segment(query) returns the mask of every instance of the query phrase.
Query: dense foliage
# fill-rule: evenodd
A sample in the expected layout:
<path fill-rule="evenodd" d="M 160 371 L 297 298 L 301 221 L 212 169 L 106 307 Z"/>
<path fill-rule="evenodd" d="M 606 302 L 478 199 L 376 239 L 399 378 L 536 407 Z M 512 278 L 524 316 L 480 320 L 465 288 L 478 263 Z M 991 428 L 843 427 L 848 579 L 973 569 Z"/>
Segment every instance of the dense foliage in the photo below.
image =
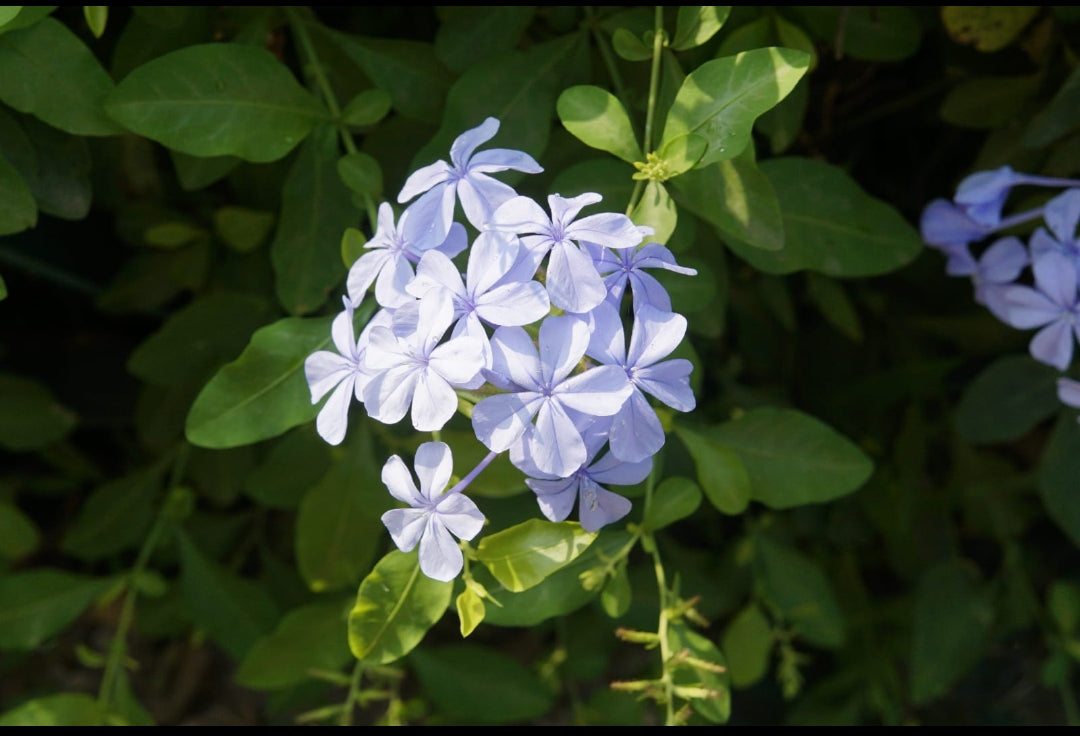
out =
<path fill-rule="evenodd" d="M 1080 160 L 1080 16 L 1065 8 L 211 7 L 0 6 L 0 724 L 528 723 L 1077 724 L 1076 666 L 1080 656 L 1080 385 L 1071 366 L 1076 318 Z"/>

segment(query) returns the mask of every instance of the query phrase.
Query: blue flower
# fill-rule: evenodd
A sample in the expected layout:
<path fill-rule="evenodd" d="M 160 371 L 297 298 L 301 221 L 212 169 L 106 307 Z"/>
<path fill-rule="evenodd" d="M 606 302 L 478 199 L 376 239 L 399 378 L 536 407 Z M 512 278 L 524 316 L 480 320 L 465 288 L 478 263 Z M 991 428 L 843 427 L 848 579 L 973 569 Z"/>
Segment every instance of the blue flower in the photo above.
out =
<path fill-rule="evenodd" d="M 1070 364 L 1073 352 L 1074 338 L 1080 339 L 1080 307 L 1077 290 L 1078 274 L 1072 261 L 1060 253 L 1052 251 L 1035 257 L 1033 265 L 1035 288 L 1019 285 L 1009 286 L 1004 294 L 1006 322 L 1019 329 L 1042 328 L 1031 341 L 1029 351 L 1035 359 L 1064 371 Z"/>
<path fill-rule="evenodd" d="M 382 479 L 392 496 L 411 507 L 387 511 L 381 518 L 398 548 L 407 553 L 419 544 L 419 563 L 421 571 L 430 578 L 441 581 L 452 581 L 463 569 L 463 553 L 451 535 L 467 541 L 476 537 L 484 523 L 484 517 L 473 501 L 459 492 L 444 493 L 452 473 L 452 455 L 449 447 L 440 441 L 420 444 L 415 456 L 415 469 L 421 485 L 418 491 L 406 464 L 395 454 L 383 466 Z"/>
<path fill-rule="evenodd" d="M 420 168 L 408 178 L 398 196 L 398 203 L 404 203 L 423 194 L 410 208 L 414 213 L 405 229 L 405 235 L 410 241 L 422 244 L 436 244 L 444 240 L 452 223 L 456 199 L 460 200 L 467 219 L 478 231 L 485 228 L 494 210 L 517 194 L 511 187 L 488 176 L 489 173 L 513 170 L 536 174 L 544 169 L 527 153 L 506 149 L 496 149 L 475 153 L 475 149 L 495 136 L 500 126 L 498 119 L 489 117 L 480 125 L 463 133 L 454 141 L 450 152 L 451 164 L 442 161 Z"/>
<path fill-rule="evenodd" d="M 493 367 L 485 374 L 492 383 L 509 391 L 483 399 L 473 408 L 472 419 L 476 437 L 491 450 L 500 453 L 520 441 L 526 443 L 528 455 L 542 472 L 561 477 L 568 477 L 587 460 L 587 450 L 579 430 L 568 412 L 577 411 L 592 416 L 611 416 L 619 411 L 631 391 L 625 371 L 613 366 L 595 367 L 571 377 L 571 373 L 584 355 L 589 343 L 588 327 L 580 320 L 569 316 L 545 318 L 539 332 L 539 352 L 526 331 L 519 327 L 501 327 L 492 338 Z"/>

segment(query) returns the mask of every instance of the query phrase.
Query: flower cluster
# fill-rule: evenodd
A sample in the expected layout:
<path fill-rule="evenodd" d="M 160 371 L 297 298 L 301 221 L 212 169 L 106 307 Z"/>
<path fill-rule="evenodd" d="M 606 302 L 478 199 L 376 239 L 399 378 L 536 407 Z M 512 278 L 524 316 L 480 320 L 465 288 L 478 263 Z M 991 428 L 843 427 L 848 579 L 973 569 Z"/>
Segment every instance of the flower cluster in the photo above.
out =
<path fill-rule="evenodd" d="M 923 241 L 947 255 L 946 272 L 954 276 L 969 277 L 974 285 L 976 301 L 986 307 L 1001 321 L 1017 329 L 1037 329 L 1028 347 L 1034 359 L 1065 372 L 1072 362 L 1075 341 L 1080 339 L 1080 238 L 1077 231 L 1080 213 L 1080 181 L 1028 175 L 1006 167 L 974 174 L 962 180 L 952 201 L 941 199 L 931 202 L 923 212 L 920 225 Z M 1021 184 L 1065 189 L 1042 206 L 1004 217 L 1004 206 L 1013 189 Z M 1064 377 L 1057 382 L 1060 401 L 1080 408 L 1080 383 Z M 1026 242 L 1016 235 L 1001 235 L 1006 231 L 1042 219 Z M 986 243 L 977 252 L 972 249 Z"/>
<path fill-rule="evenodd" d="M 524 152 L 502 149 L 476 150 L 498 133 L 499 121 L 491 117 L 454 141 L 449 162 L 439 161 L 409 176 L 397 200 L 408 205 L 397 219 L 389 202 L 379 206 L 376 232 L 348 273 L 344 311 L 333 321 L 332 336 L 337 352 L 319 351 L 309 356 L 304 367 L 314 403 L 331 394 L 318 415 L 316 430 L 331 445 L 343 441 L 353 398 L 376 420 L 394 424 L 409 414 L 413 428 L 423 432 L 439 432 L 460 408 L 471 420 L 476 438 L 490 451 L 481 463 L 451 488 L 452 459 L 449 447 L 439 441 L 422 444 L 414 457 L 420 490 L 400 457 L 392 456 L 383 469 L 383 480 L 392 495 L 410 507 L 387 512 L 382 518 L 396 544 L 405 552 L 418 545 L 421 570 L 434 579 L 449 580 L 460 574 L 464 556 L 450 535 L 469 541 L 480 532 L 485 517 L 462 490 L 501 452 L 526 475 L 543 514 L 552 521 L 566 520 L 578 500 L 581 525 L 591 532 L 628 514 L 631 502 L 600 485 L 630 485 L 646 478 L 665 435 L 647 395 L 680 412 L 694 409 L 689 360 L 668 358 L 686 334 L 686 319 L 672 312 L 668 293 L 646 269 L 662 269 L 690 275 L 661 244 L 645 242 L 652 229 L 637 226 L 625 215 L 608 212 L 581 216 L 582 209 L 602 201 L 594 192 L 570 198 L 550 194 L 545 207 L 488 175 L 502 171 L 541 172 L 539 164 Z M 354 314 L 371 289 L 380 308 L 356 337 Z M 458 202 L 470 228 L 454 220 Z M 631 323 L 627 344 L 624 305 Z M 463 274 L 454 258 L 467 261 Z"/>

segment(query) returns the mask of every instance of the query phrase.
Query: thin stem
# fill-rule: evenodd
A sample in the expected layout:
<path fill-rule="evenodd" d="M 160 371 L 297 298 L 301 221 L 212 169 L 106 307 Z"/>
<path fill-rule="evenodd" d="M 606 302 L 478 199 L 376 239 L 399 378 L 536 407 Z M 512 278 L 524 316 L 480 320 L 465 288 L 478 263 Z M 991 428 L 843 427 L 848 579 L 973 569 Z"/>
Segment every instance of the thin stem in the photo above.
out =
<path fill-rule="evenodd" d="M 647 531 L 642 534 L 645 549 L 648 550 L 653 559 L 654 573 L 657 581 L 660 611 L 657 630 L 662 667 L 661 681 L 665 689 L 666 725 L 675 725 L 674 694 L 674 682 L 668 665 L 671 655 L 668 639 L 669 609 L 666 576 L 653 533 Z M 651 472 L 646 482 L 645 503 L 646 514 L 651 505 L 655 486 L 655 474 Z"/>
<path fill-rule="evenodd" d="M 138 587 L 137 582 L 145 571 L 150 557 L 167 525 L 171 520 L 170 505 L 168 497 L 160 508 L 153 524 L 139 551 L 134 565 L 127 577 L 125 596 L 116 633 L 111 641 L 97 701 L 105 710 L 109 709 L 116 691 L 117 684 L 126 654 L 126 638 L 133 620 Z M 187 457 L 188 443 L 182 443 L 176 454 L 167 489 L 175 488 L 179 483 Z"/>
<path fill-rule="evenodd" d="M 361 662 L 357 662 L 355 666 L 351 677 L 349 689 L 347 695 L 339 720 L 339 725 L 344 726 L 348 726 L 352 725 L 352 717 L 353 711 L 359 699 L 361 678 L 364 670 L 364 666 Z"/>
<path fill-rule="evenodd" d="M 594 11 L 591 6 L 584 6 L 583 10 L 588 26 L 594 37 L 599 53 L 612 81 L 612 85 L 617 96 L 626 110 L 630 109 L 629 99 L 615 59 L 607 40 L 600 31 L 597 24 Z"/>
<path fill-rule="evenodd" d="M 471 471 L 447 492 L 448 495 L 462 491 L 497 457 L 499 453 L 492 451 L 479 462 L 475 468 Z"/>
<path fill-rule="evenodd" d="M 646 156 L 653 152 L 653 129 L 656 116 L 662 54 L 664 45 L 663 14 L 663 6 L 656 6 L 654 12 L 654 32 L 649 89 L 647 101 L 646 120 L 642 149 Z M 645 184 L 644 180 L 637 180 L 627 210 L 627 214 L 633 212 L 644 190 Z"/>
<path fill-rule="evenodd" d="M 308 60 L 308 64 L 315 82 L 336 123 L 343 145 L 348 153 L 356 153 L 357 150 L 351 136 L 341 121 L 341 110 L 331 86 L 323 71 L 321 64 L 307 30 L 294 9 L 290 7 L 285 7 L 284 11 L 294 34 Z"/>

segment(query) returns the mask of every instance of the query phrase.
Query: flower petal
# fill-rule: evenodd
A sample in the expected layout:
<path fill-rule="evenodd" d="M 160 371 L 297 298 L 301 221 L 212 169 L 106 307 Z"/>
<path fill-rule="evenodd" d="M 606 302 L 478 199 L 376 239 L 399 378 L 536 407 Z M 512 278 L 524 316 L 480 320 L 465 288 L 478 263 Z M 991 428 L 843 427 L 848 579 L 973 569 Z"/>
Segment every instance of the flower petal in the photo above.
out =
<path fill-rule="evenodd" d="M 416 451 L 414 459 L 414 467 L 420 482 L 420 492 L 430 503 L 434 503 L 447 487 L 453 470 L 453 460 L 451 451 L 448 445 L 442 442 L 427 442 L 421 444 Z"/>
<path fill-rule="evenodd" d="M 449 532 L 442 524 L 437 514 L 428 518 L 427 528 L 420 541 L 419 550 L 419 563 L 421 571 L 430 578 L 444 582 L 452 581 L 463 569 L 463 553 Z"/>

